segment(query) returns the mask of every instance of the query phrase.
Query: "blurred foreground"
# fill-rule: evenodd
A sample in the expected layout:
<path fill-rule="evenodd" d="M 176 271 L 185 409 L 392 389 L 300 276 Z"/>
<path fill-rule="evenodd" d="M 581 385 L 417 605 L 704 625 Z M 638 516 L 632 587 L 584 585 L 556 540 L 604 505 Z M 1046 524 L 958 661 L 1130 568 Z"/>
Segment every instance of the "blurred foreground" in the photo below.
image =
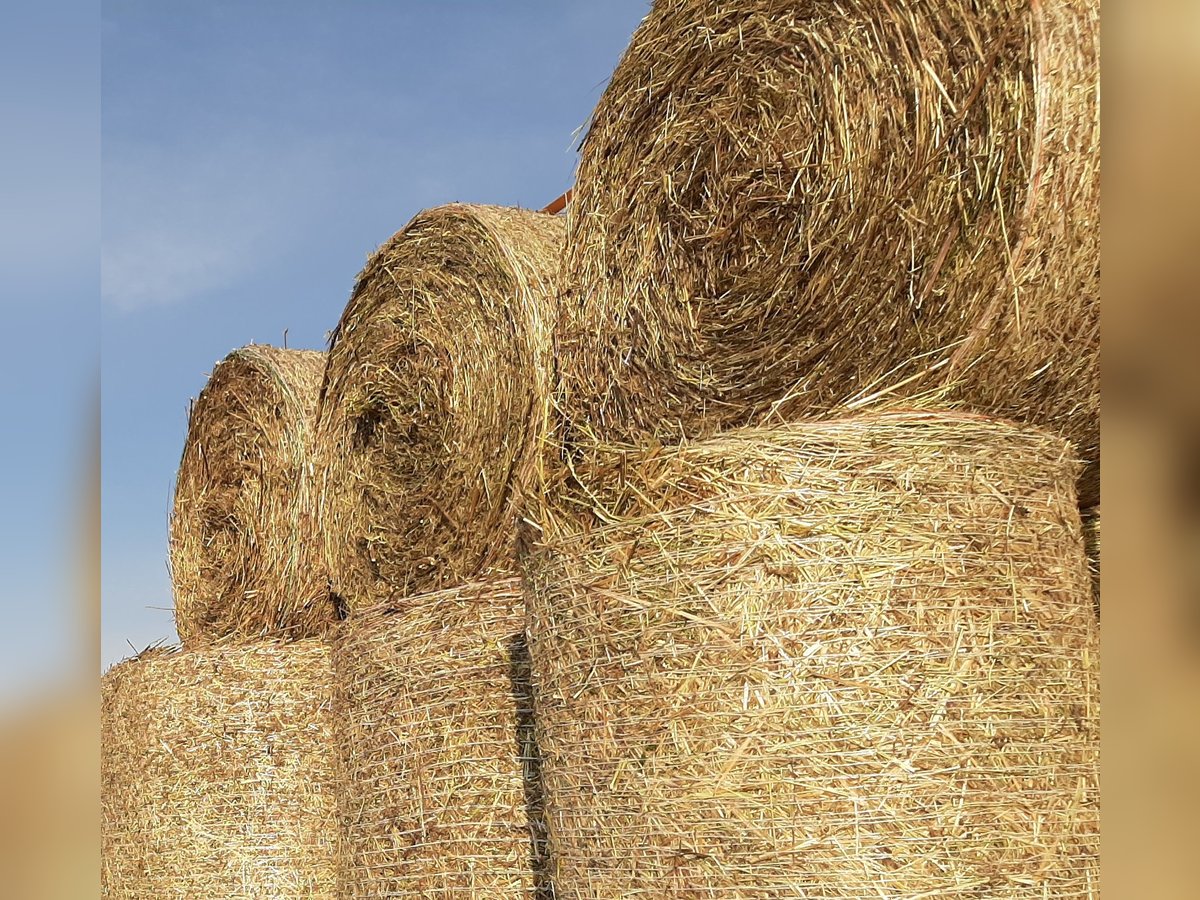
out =
<path fill-rule="evenodd" d="M 1195 344 L 1200 315 L 1200 177 L 1193 160 L 1200 135 L 1200 3 L 1156 2 L 1109 4 L 1105 10 L 1105 75 L 1109 100 L 1105 109 L 1103 388 L 1103 486 L 1104 500 L 1102 652 L 1103 718 L 1103 886 L 1108 897 L 1195 897 L 1193 858 L 1200 822 L 1200 580 L 1200 358 Z"/>

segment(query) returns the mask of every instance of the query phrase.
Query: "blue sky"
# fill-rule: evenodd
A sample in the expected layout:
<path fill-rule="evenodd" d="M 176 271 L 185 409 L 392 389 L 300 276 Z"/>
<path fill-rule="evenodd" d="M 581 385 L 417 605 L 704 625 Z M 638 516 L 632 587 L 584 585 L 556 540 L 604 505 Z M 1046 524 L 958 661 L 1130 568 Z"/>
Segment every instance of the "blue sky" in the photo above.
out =
<path fill-rule="evenodd" d="M 584 124 L 647 5 L 647 0 L 508 2 L 248 2 L 168 3 L 108 1 L 103 5 L 101 322 L 103 390 L 103 661 L 106 665 L 155 640 L 174 638 L 166 557 L 166 528 L 174 473 L 185 437 L 187 400 L 198 393 L 214 362 L 251 339 L 298 347 L 323 348 L 366 256 L 421 209 L 455 200 L 542 207 L 571 185 L 578 130 Z"/>

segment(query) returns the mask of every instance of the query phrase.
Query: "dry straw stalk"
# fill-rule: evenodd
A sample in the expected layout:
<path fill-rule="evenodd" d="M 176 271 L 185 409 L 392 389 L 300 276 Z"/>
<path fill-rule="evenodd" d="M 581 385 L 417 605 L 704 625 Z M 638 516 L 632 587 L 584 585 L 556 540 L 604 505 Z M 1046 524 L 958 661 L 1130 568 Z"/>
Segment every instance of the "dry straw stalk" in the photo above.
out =
<path fill-rule="evenodd" d="M 330 727 L 331 675 L 328 650 L 319 643 L 305 641 L 280 645 L 262 644 L 175 651 L 153 650 L 113 667 L 103 678 L 101 711 L 102 897 L 120 900 L 275 898 L 334 898 L 337 840 Z"/>
<path fill-rule="evenodd" d="M 512 568 L 513 541 L 522 487 L 534 477 L 551 391 L 554 284 L 565 226 L 559 218 L 523 210 L 454 204 L 421 213 L 373 255 L 361 275 L 331 341 L 328 369 L 320 400 L 318 438 L 323 460 L 323 525 L 328 565 L 335 595 L 348 609 L 363 608 L 392 596 L 459 584 L 491 569 Z"/>
<path fill-rule="evenodd" d="M 342 897 L 521 898 L 544 896 L 544 847 L 536 752 L 533 745 L 529 666 L 523 634 L 524 601 L 519 580 L 507 579 L 410 598 L 399 608 L 384 606 L 358 613 L 338 628 L 334 642 L 336 740 L 342 772 L 339 801 L 344 846 L 338 886 Z"/>
<path fill-rule="evenodd" d="M 324 353 L 251 344 L 233 352 L 218 364 L 191 410 L 186 442 L 178 473 L 170 529 L 170 553 L 177 632 L 186 646 L 233 636 L 245 640 L 273 636 L 296 638 L 317 635 L 333 618 L 325 579 L 319 567 L 311 486 L 312 425 L 325 359 Z"/>
<path fill-rule="evenodd" d="M 909 413 L 736 432 L 679 448 L 615 452 L 611 469 L 590 472 L 590 495 L 540 512 L 542 532 L 532 555 L 529 633 L 553 875 L 559 898 L 939 897 L 1078 898 L 1098 892 L 1098 629 L 1092 612 L 1069 447 L 1058 437 L 984 418 Z"/>
<path fill-rule="evenodd" d="M 1052 427 L 1067 435 L 1093 465 L 1098 458 L 1099 242 L 1099 0 L 911 0 L 798 4 L 790 0 L 659 0 L 634 36 L 597 108 L 585 140 L 569 218 L 560 356 L 568 440 L 582 447 L 649 434 L 668 442 L 750 422 L 783 421 L 846 407 L 920 398 Z M 1094 464 L 1084 480 L 1085 494 L 1099 493 Z"/>

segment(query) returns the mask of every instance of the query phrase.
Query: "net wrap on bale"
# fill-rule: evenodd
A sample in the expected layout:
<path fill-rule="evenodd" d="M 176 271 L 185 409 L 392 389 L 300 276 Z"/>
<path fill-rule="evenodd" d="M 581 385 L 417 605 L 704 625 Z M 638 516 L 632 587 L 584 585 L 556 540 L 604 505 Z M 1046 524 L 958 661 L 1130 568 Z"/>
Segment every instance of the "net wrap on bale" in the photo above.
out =
<path fill-rule="evenodd" d="M 321 393 L 317 435 L 323 455 L 323 523 L 327 561 L 335 595 L 348 609 L 365 608 L 398 592 L 413 593 L 462 583 L 490 569 L 512 569 L 513 539 L 522 489 L 536 474 L 551 390 L 554 283 L 565 225 L 559 218 L 523 210 L 456 204 L 422 212 L 371 257 L 331 339 L 327 377 Z"/>
<path fill-rule="evenodd" d="M 1074 489 L 1077 469 L 1066 441 L 1039 431 L 970 415 L 897 414 L 740 431 L 678 447 L 620 451 L 589 475 L 586 491 L 565 491 L 537 516 L 541 531 L 527 561 L 532 585 L 528 626 L 553 878 L 559 898 L 935 897 L 1076 898 L 1098 891 L 1098 643 Z"/>
<path fill-rule="evenodd" d="M 344 847 L 338 886 L 342 897 L 534 898 L 544 896 L 544 834 L 541 827 L 536 750 L 533 745 L 529 666 L 523 633 L 524 603 L 520 582 L 510 578 L 405 599 L 398 608 L 383 606 L 357 613 L 340 626 L 334 640 L 336 741 L 342 773 L 339 802 Z"/>
<path fill-rule="evenodd" d="M 303 641 L 280 645 L 268 643 L 177 651 L 153 650 L 113 667 L 103 678 L 101 707 L 102 897 L 118 900 L 206 900 L 334 898 L 337 837 L 330 719 L 331 675 L 328 650 L 319 642 Z"/>
<path fill-rule="evenodd" d="M 191 410 L 187 437 L 177 477 L 170 529 L 170 556 L 178 636 L 187 645 L 234 636 L 243 639 L 277 636 L 299 638 L 317 635 L 333 617 L 314 532 L 311 481 L 312 426 L 325 360 L 323 352 L 284 349 L 252 344 L 234 351 L 217 365 Z"/>
<path fill-rule="evenodd" d="M 568 440 L 583 447 L 650 436 L 669 442 L 743 424 L 780 420 L 901 398 L 910 406 L 923 399 L 1051 427 L 1069 436 L 1090 463 L 1098 459 L 1099 243 L 1099 0 L 910 0 L 796 4 L 790 0 L 658 0 L 634 36 L 599 104 L 584 142 L 569 217 L 560 354 Z M 1086 494 L 1098 493 L 1095 464 L 1082 482 Z"/>

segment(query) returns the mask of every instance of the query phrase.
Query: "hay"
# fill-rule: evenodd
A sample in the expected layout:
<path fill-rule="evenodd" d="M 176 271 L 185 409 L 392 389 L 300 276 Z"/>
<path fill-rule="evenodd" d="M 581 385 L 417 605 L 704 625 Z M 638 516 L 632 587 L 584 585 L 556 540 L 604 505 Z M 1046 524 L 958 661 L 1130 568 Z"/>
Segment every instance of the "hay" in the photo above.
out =
<path fill-rule="evenodd" d="M 559 898 L 997 897 L 1045 899 L 1090 896 L 1098 889 L 1098 630 L 1091 609 L 1069 447 L 1056 436 L 978 417 L 898 414 L 739 432 L 669 450 L 627 451 L 607 471 L 591 473 L 592 497 L 541 512 L 543 532 L 528 561 L 532 584 L 529 635 L 553 877 Z"/>
<path fill-rule="evenodd" d="M 533 745 L 528 659 L 523 637 L 524 603 L 519 580 L 512 579 L 439 592 L 406 601 L 403 610 L 381 607 L 356 614 L 339 627 L 334 643 L 336 738 L 342 770 L 339 800 L 344 853 L 338 891 L 344 898 L 415 897 L 525 898 L 544 895 L 544 849 L 536 754 Z"/>
<path fill-rule="evenodd" d="M 311 431 L 325 358 L 322 352 L 289 350 L 253 344 L 231 352 L 216 368 L 191 410 L 187 437 L 178 473 L 170 529 L 170 559 L 175 598 L 175 618 L 179 637 L 187 646 L 232 636 L 249 640 L 274 635 L 296 638 L 317 635 L 332 618 L 326 582 L 316 560 L 317 549 L 312 532 Z"/>
<path fill-rule="evenodd" d="M 1100 506 L 1082 511 L 1082 519 L 1083 531 L 1090 572 L 1092 581 L 1093 595 L 1097 617 L 1100 613 L 1101 576 L 1101 547 Z"/>
<path fill-rule="evenodd" d="M 331 341 L 318 418 L 318 442 L 324 459 L 322 514 L 328 565 L 335 595 L 347 609 L 364 608 L 395 595 L 460 584 L 492 568 L 512 568 L 513 542 L 521 486 L 533 477 L 550 394 L 552 346 L 553 274 L 557 269 L 564 223 L 555 217 L 522 210 L 454 204 L 421 213 L 374 254 L 361 274 Z"/>
<path fill-rule="evenodd" d="M 581 446 L 653 435 L 667 443 L 746 423 L 778 421 L 897 398 L 919 398 L 1048 426 L 1070 436 L 1090 462 L 1098 458 L 1099 240 L 1098 0 L 949 0 L 799 4 L 786 0 L 659 0 L 635 34 L 596 110 L 583 147 L 569 219 L 560 356 L 568 439 Z"/>
<path fill-rule="evenodd" d="M 126 900 L 270 898 L 334 898 L 336 837 L 329 711 L 331 688 L 328 650 L 317 642 L 301 642 L 282 645 L 265 644 L 176 651 L 153 650 L 113 667 L 103 679 L 101 716 L 102 896 Z"/>

